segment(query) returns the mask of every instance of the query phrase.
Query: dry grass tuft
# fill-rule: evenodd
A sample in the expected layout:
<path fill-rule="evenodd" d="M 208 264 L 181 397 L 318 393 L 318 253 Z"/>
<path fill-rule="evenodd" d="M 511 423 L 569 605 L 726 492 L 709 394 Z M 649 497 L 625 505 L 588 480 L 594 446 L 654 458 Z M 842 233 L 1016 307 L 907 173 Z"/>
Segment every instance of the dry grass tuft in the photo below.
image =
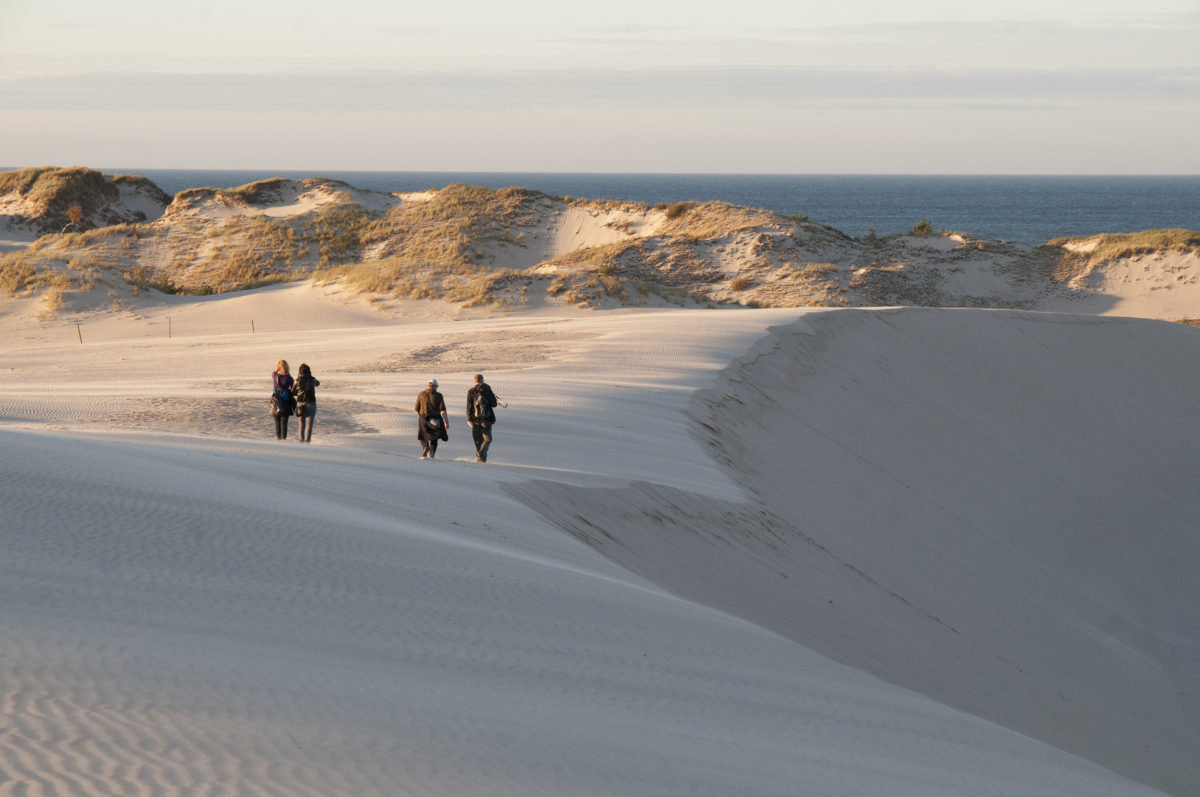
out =
<path fill-rule="evenodd" d="M 520 286 L 529 284 L 530 278 L 515 271 L 490 269 L 463 264 L 432 264 L 389 258 L 381 261 L 338 266 L 319 270 L 313 273 L 314 280 L 321 283 L 338 282 L 356 294 L 380 294 L 400 299 L 436 299 L 462 304 L 467 306 L 504 305 L 513 303 L 512 295 L 522 293 Z"/>
<path fill-rule="evenodd" d="M 794 222 L 771 212 L 731 205 L 719 202 L 698 203 L 677 203 L 687 206 L 685 210 L 671 215 L 673 206 L 667 210 L 667 219 L 659 230 L 660 235 L 667 235 L 686 240 L 705 240 L 732 235 L 738 231 L 760 227 L 781 228 L 791 226 Z"/>
<path fill-rule="evenodd" d="M 1200 251 L 1200 232 L 1183 229 L 1155 229 L 1127 234 L 1104 234 L 1087 239 L 1069 238 L 1053 239 L 1038 250 L 1054 252 L 1057 258 L 1050 274 L 1056 282 L 1065 283 L 1088 277 L 1096 266 L 1110 261 L 1163 251 L 1192 252 Z M 1067 247 L 1072 244 L 1081 244 L 1095 240 L 1095 245 L 1086 251 L 1073 251 Z"/>
<path fill-rule="evenodd" d="M 91 216 L 119 198 L 120 192 L 115 183 L 99 172 L 82 167 L 61 168 L 42 167 L 23 169 L 0 173 L 0 195 L 12 193 L 21 197 L 36 209 L 38 230 L 43 233 L 58 232 L 70 223 L 69 211 L 73 207 L 80 207 L 81 218 Z"/>
<path fill-rule="evenodd" d="M 478 252 L 484 242 L 502 241 L 519 244 L 521 229 L 537 225 L 540 209 L 554 201 L 544 195 L 521 188 L 493 189 L 454 184 L 439 191 L 427 201 L 402 203 L 368 226 L 361 237 L 363 247 L 378 246 L 381 255 L 440 265 L 464 265 L 478 259 Z"/>
<path fill-rule="evenodd" d="M 1135 233 L 1121 234 L 1104 234 L 1096 236 L 1097 242 L 1094 248 L 1084 253 L 1069 253 L 1069 256 L 1079 257 L 1095 262 L 1119 259 L 1159 251 L 1193 251 L 1200 250 L 1200 232 L 1183 229 L 1154 229 Z M 1081 239 L 1069 238 L 1061 238 L 1047 242 L 1046 247 L 1064 247 L 1068 244 L 1079 243 Z"/>

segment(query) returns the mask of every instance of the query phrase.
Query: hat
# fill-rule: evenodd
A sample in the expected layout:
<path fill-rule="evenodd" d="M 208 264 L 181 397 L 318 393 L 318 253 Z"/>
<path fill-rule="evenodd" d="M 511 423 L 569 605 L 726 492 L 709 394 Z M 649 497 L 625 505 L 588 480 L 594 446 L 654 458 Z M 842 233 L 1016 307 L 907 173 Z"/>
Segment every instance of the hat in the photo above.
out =
<path fill-rule="evenodd" d="M 428 384 L 433 386 L 436 387 L 438 386 L 438 382 L 436 378 L 431 378 L 428 383 Z"/>

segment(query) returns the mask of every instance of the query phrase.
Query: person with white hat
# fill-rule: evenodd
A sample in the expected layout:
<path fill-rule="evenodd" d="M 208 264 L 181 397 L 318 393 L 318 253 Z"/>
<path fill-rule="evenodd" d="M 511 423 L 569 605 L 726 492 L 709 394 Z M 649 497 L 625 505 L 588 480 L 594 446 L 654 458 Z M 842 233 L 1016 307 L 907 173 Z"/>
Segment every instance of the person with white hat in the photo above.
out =
<path fill-rule="evenodd" d="M 422 458 L 435 459 L 438 442 L 448 440 L 448 415 L 443 396 L 437 389 L 438 385 L 436 378 L 431 378 L 428 383 L 427 388 L 418 395 L 414 408 L 418 416 L 418 438 L 423 448 Z"/>

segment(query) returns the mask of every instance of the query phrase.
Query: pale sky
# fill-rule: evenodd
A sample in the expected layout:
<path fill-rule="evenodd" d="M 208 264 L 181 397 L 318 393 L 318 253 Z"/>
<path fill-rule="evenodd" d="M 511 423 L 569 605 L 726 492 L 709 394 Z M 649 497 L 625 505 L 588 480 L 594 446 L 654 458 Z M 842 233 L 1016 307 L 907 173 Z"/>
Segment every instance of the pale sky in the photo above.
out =
<path fill-rule="evenodd" d="M 1200 0 L 1110 0 L 973 3 L 963 0 L 783 2 L 748 0 L 724 3 L 640 0 L 417 3 L 364 0 L 214 1 L 186 5 L 144 0 L 0 0 L 0 166 L 85 165 L 100 168 L 228 168 L 232 169 L 778 173 L 1200 174 Z"/>

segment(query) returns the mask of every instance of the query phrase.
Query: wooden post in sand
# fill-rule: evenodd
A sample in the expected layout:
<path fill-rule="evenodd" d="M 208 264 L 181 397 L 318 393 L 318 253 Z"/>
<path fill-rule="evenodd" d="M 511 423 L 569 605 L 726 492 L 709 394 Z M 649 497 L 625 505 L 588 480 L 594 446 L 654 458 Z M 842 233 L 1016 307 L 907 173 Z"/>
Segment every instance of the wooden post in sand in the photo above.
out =
<path fill-rule="evenodd" d="M 82 339 L 80 322 L 75 322 L 80 344 L 83 343 Z"/>
<path fill-rule="evenodd" d="M 252 319 L 251 322 L 252 334 L 256 333 L 255 332 L 254 322 Z"/>
<path fill-rule="evenodd" d="M 168 338 L 170 339 L 172 336 L 172 332 L 171 317 L 168 316 Z"/>

